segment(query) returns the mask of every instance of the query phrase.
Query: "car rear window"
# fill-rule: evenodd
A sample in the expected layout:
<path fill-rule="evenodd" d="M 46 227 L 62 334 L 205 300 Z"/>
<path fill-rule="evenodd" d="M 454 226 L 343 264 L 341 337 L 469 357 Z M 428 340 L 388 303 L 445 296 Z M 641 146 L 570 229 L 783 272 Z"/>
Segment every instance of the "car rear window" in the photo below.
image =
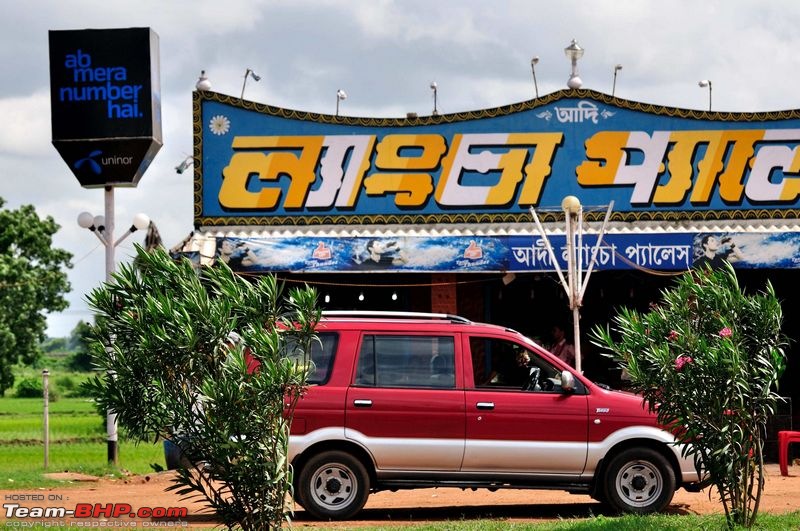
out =
<path fill-rule="evenodd" d="M 312 342 L 310 355 L 311 369 L 307 381 L 308 384 L 323 384 L 328 381 L 331 371 L 338 341 L 338 334 L 333 332 L 324 332 L 318 334 L 319 341 Z M 299 363 L 302 363 L 304 355 L 301 349 L 296 348 L 294 343 L 290 342 L 284 347 L 289 357 L 295 360 Z"/>
<path fill-rule="evenodd" d="M 354 385 L 382 387 L 412 387 L 455 388 L 455 360 L 454 338 L 450 336 L 380 335 L 365 335 L 362 342 Z"/>

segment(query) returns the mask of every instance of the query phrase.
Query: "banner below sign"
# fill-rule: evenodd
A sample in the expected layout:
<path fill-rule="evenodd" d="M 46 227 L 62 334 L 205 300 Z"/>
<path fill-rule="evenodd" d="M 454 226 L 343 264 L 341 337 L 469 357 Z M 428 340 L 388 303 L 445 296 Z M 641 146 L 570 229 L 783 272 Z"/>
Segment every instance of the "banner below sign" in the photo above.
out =
<path fill-rule="evenodd" d="M 467 237 L 320 238 L 307 237 L 263 239 L 219 238 L 217 248 L 218 256 L 234 270 L 244 272 L 290 271 L 301 272 L 543 272 L 556 270 L 540 236 L 484 237 Z M 596 251 L 596 270 L 612 270 L 635 269 L 669 271 L 680 271 L 703 266 L 718 267 L 728 261 L 736 268 L 800 268 L 800 233 L 678 233 L 649 235 L 617 234 L 606 235 L 601 245 L 595 251 L 596 235 L 585 235 L 580 250 L 585 270 Z M 562 269 L 567 268 L 567 252 L 564 236 L 553 236 L 550 240 Z"/>

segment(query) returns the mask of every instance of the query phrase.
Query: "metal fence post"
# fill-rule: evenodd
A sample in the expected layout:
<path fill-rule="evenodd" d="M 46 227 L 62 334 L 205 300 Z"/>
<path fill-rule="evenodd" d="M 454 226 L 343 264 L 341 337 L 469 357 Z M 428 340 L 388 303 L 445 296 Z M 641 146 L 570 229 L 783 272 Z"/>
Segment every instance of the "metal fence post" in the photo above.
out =
<path fill-rule="evenodd" d="M 43 398 L 44 402 L 43 411 L 44 447 L 44 469 L 47 469 L 49 464 L 49 370 L 45 368 L 42 372 L 43 382 Z"/>

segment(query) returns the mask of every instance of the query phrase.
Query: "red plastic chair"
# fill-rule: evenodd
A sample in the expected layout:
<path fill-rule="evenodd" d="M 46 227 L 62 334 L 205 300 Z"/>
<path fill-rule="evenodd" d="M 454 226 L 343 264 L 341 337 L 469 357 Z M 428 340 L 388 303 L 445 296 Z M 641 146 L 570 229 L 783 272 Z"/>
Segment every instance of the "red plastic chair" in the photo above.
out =
<path fill-rule="evenodd" d="M 790 443 L 800 443 L 800 431 L 778 431 L 779 459 L 780 471 L 782 476 L 788 476 L 788 451 Z"/>

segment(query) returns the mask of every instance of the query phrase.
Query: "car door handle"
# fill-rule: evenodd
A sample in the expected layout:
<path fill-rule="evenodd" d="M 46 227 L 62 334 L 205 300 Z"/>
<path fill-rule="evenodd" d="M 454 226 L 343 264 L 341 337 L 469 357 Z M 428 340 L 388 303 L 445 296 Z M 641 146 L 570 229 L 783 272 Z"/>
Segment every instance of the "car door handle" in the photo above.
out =
<path fill-rule="evenodd" d="M 356 399 L 352 404 L 356 407 L 371 407 L 372 405 L 372 401 L 367 399 Z"/>
<path fill-rule="evenodd" d="M 493 410 L 495 406 L 493 402 L 478 402 L 476 405 L 477 409 L 482 410 Z"/>

